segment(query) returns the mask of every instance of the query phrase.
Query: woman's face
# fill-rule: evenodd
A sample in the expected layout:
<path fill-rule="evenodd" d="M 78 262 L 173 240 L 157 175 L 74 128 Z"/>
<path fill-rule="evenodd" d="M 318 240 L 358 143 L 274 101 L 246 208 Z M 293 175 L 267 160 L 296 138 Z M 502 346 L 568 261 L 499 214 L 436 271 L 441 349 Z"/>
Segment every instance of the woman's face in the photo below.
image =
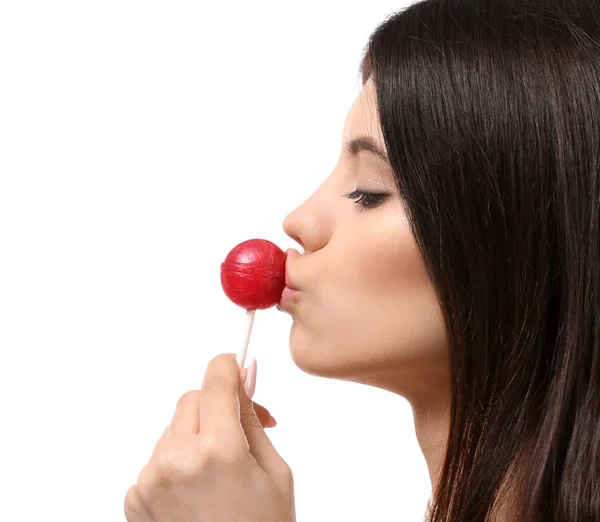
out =
<path fill-rule="evenodd" d="M 288 254 L 287 267 L 290 284 L 300 290 L 280 307 L 294 318 L 290 336 L 290 351 L 297 366 L 311 374 L 360 382 L 392 390 L 408 397 L 429 390 L 433 379 L 447 372 L 447 344 L 438 305 L 407 221 L 404 205 L 395 188 L 392 170 L 385 160 L 366 150 L 352 153 L 346 148 L 346 141 L 368 136 L 385 154 L 385 146 L 379 125 L 374 84 L 370 79 L 350 108 L 344 127 L 341 154 L 333 171 L 323 183 L 302 205 L 286 216 L 283 225 L 285 232 L 305 249 L 303 254 L 291 249 Z M 355 190 L 390 194 L 377 204 L 361 209 L 358 202 L 344 195 Z"/>

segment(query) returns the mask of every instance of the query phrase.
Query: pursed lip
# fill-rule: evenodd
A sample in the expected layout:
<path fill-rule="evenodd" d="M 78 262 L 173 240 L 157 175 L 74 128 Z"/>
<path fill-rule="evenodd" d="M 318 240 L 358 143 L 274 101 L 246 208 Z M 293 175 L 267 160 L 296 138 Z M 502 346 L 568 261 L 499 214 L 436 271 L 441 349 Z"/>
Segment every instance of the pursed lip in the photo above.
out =
<path fill-rule="evenodd" d="M 299 289 L 292 284 L 286 273 L 286 287 L 290 289 L 291 290 L 298 291 Z"/>
<path fill-rule="evenodd" d="M 289 255 L 286 261 L 285 272 L 285 287 L 282 292 L 281 298 L 277 306 L 278 310 L 288 312 L 286 305 L 289 301 L 292 295 L 296 294 L 299 290 L 297 286 L 293 282 L 290 276 L 289 253 L 294 249 L 289 249 L 285 252 Z"/>
<path fill-rule="evenodd" d="M 298 291 L 299 289 L 294 284 L 291 279 L 290 275 L 289 264 L 289 252 L 294 250 L 293 249 L 289 249 L 285 252 L 288 254 L 288 258 L 286 262 L 285 281 L 285 283 L 286 287 L 292 290 Z"/>
<path fill-rule="evenodd" d="M 283 311 L 287 311 L 286 306 L 290 301 L 299 291 L 290 287 L 286 286 L 282 292 L 280 300 L 277 304 L 277 309 Z"/>

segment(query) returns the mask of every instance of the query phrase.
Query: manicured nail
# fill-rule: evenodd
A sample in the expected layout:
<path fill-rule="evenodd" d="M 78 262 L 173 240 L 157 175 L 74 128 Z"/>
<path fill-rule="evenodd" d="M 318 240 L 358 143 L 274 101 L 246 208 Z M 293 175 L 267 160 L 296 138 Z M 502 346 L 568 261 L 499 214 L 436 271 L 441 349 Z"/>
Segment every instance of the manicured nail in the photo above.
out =
<path fill-rule="evenodd" d="M 265 427 L 269 428 L 274 427 L 278 424 L 277 423 L 274 417 L 272 415 L 269 420 L 265 425 Z"/>
<path fill-rule="evenodd" d="M 256 358 L 253 358 L 248 367 L 247 375 L 244 386 L 245 392 L 249 399 L 252 399 L 255 391 L 257 370 L 257 365 Z"/>

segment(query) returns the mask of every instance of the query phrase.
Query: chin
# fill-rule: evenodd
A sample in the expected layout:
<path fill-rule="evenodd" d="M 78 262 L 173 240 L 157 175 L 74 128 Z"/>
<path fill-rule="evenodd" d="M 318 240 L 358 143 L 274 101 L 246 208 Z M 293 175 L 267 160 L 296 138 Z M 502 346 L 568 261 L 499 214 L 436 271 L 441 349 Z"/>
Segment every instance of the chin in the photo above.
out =
<path fill-rule="evenodd" d="M 346 347 L 346 343 L 336 342 L 317 343 L 313 336 L 295 322 L 291 329 L 289 344 L 291 356 L 296 366 L 307 374 L 327 378 L 344 380 L 361 373 L 361 368 L 364 369 L 364 365 L 352 358 Z"/>

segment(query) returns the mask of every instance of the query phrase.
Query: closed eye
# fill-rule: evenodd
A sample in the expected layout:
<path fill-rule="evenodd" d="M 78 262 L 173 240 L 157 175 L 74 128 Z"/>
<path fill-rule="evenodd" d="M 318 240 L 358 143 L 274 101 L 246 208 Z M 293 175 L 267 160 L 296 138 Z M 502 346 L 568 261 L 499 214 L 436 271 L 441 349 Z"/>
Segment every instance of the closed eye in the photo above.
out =
<path fill-rule="evenodd" d="M 346 197 L 350 199 L 354 200 L 359 207 L 359 211 L 365 208 L 374 208 L 380 205 L 390 194 L 369 192 L 356 189 L 356 190 L 344 195 Z"/>

